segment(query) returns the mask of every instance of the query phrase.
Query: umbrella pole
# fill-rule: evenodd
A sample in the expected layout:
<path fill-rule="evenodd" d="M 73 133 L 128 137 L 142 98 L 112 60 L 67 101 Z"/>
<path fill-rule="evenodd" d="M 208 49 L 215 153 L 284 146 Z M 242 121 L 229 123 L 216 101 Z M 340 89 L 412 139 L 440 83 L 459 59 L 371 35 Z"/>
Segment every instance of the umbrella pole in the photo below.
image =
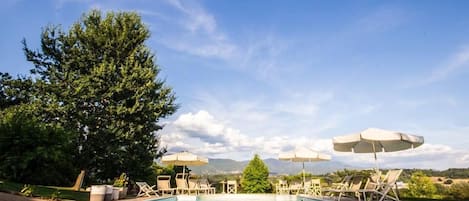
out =
<path fill-rule="evenodd" d="M 303 188 L 305 188 L 305 170 L 304 161 L 303 163 L 303 167 L 302 171 L 303 177 Z"/>
<path fill-rule="evenodd" d="M 372 144 L 375 162 L 376 169 L 374 170 L 379 174 L 380 174 L 379 169 L 379 164 L 378 166 L 376 151 L 374 141 Z"/>

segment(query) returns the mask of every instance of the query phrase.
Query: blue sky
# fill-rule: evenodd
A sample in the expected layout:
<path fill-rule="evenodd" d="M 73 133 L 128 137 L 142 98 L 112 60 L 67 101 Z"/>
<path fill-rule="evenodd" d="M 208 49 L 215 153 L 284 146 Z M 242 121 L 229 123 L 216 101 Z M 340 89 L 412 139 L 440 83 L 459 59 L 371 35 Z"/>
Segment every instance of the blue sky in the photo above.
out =
<path fill-rule="evenodd" d="M 39 48 L 40 29 L 49 24 L 60 24 L 66 29 L 84 13 L 95 7 L 104 11 L 137 11 L 153 33 L 147 44 L 157 54 L 157 62 L 163 70 L 160 75 L 175 91 L 182 108 L 174 115 L 163 121 L 166 126 L 161 133 L 163 143 L 167 145 L 170 151 L 187 150 L 213 158 L 250 159 L 255 152 L 264 158 L 277 157 L 278 153 L 300 147 L 307 147 L 333 155 L 333 160 L 366 166 L 373 165 L 372 154 L 337 153 L 332 150 L 331 137 L 358 132 L 371 126 L 425 136 L 425 144 L 413 150 L 378 154 L 380 166 L 389 167 L 446 169 L 452 167 L 469 167 L 469 120 L 469 94 L 467 89 L 469 72 L 469 1 L 424 1 L 215 1 L 168 0 L 154 1 L 118 1 L 58 0 L 33 1 L 7 0 L 1 3 L 0 16 L 3 20 L 0 41 L 0 71 L 16 75 L 26 75 L 32 66 L 25 61 L 20 42 L 25 37 L 30 47 Z"/>

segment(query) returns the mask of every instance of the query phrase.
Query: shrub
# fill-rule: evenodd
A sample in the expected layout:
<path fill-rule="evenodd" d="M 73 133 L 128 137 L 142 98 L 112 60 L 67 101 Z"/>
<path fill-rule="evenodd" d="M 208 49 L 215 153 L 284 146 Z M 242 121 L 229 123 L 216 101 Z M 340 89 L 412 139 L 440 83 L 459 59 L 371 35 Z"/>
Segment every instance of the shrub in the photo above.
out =
<path fill-rule="evenodd" d="M 429 177 L 426 176 L 423 172 L 419 171 L 418 171 L 414 173 L 413 173 L 411 177 L 408 185 L 409 189 L 409 195 L 413 197 L 424 198 L 432 198 L 436 192 L 437 190 L 435 186 L 432 182 Z"/>
<path fill-rule="evenodd" d="M 468 200 L 469 198 L 469 183 L 465 182 L 466 183 L 455 183 L 450 186 L 449 191 L 450 196 L 454 199 L 459 200 Z"/>

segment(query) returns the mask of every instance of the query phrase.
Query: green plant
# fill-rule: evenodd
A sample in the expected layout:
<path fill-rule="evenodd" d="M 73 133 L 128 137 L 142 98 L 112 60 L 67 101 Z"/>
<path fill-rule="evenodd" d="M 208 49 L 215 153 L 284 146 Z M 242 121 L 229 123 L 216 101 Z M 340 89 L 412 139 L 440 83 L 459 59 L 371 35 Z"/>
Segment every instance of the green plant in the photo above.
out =
<path fill-rule="evenodd" d="M 57 190 L 53 192 L 50 196 L 50 200 L 57 201 L 61 200 L 60 198 L 61 194 L 59 190 Z"/>
<path fill-rule="evenodd" d="M 20 193 L 24 196 L 28 197 L 32 197 L 35 189 L 33 188 L 35 187 L 28 184 L 25 184 L 21 190 Z"/>
<path fill-rule="evenodd" d="M 454 183 L 450 186 L 449 191 L 450 196 L 454 199 L 459 200 L 469 200 L 469 183 L 467 182 L 463 182 L 465 183 Z"/>
<path fill-rule="evenodd" d="M 116 178 L 114 182 L 113 186 L 118 187 L 125 187 L 127 185 L 128 181 L 128 177 L 127 177 L 126 173 L 122 173 L 119 178 Z"/>
<path fill-rule="evenodd" d="M 248 193 L 264 193 L 268 192 L 273 188 L 268 180 L 269 172 L 268 168 L 265 163 L 261 160 L 257 154 L 256 154 L 253 159 L 249 163 L 244 170 L 241 182 L 241 185 L 244 191 Z"/>
<path fill-rule="evenodd" d="M 419 171 L 413 173 L 408 184 L 409 188 L 409 192 L 410 196 L 420 198 L 432 198 L 436 192 L 438 190 L 437 189 L 430 179 L 430 178 L 426 176 L 423 172 Z"/>

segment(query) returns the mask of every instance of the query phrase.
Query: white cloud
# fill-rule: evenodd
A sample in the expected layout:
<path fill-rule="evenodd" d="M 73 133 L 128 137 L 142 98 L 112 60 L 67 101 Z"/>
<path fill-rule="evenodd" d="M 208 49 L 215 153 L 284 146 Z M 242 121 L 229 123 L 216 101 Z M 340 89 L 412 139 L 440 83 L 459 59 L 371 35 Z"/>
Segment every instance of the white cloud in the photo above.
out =
<path fill-rule="evenodd" d="M 466 167 L 469 163 L 469 152 L 466 150 L 458 149 L 454 149 L 449 146 L 440 144 L 425 144 L 415 149 L 405 150 L 397 152 L 383 152 L 377 153 L 378 164 L 380 168 L 402 168 L 443 169 L 451 167 Z M 372 153 L 360 154 L 335 152 L 334 155 L 338 158 L 346 163 L 360 165 L 363 167 L 374 167 L 375 165 L 374 157 Z"/>
<path fill-rule="evenodd" d="M 296 138 L 284 136 L 261 136 L 253 137 L 243 133 L 238 129 L 228 126 L 207 112 L 202 110 L 194 114 L 188 113 L 180 115 L 177 119 L 166 126 L 162 138 L 163 144 L 167 146 L 170 151 L 189 150 L 193 152 L 206 155 L 209 157 L 223 157 L 236 152 L 238 156 L 249 156 L 253 153 L 258 153 L 266 157 L 277 157 L 278 153 L 290 150 L 296 147 L 309 147 L 319 151 L 327 151 L 331 149 L 331 144 L 330 140 L 322 139 L 316 139 L 309 137 L 300 136 Z M 239 159 L 247 159 L 245 158 L 236 158 Z"/>

